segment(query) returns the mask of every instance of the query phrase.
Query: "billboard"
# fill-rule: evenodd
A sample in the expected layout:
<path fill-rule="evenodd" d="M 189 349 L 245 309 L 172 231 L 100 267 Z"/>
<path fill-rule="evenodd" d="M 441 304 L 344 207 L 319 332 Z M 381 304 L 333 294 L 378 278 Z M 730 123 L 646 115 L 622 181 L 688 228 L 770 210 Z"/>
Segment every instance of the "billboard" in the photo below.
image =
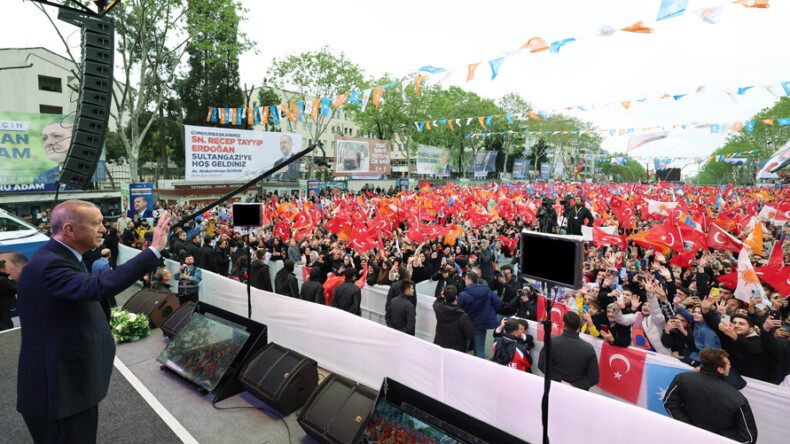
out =
<path fill-rule="evenodd" d="M 129 183 L 130 208 L 127 212 L 127 217 L 134 219 L 134 214 L 139 214 L 140 218 L 145 218 L 149 219 L 149 223 L 153 224 L 153 216 L 154 202 L 153 187 L 153 183 Z"/>
<path fill-rule="evenodd" d="M 473 160 L 472 166 L 469 170 L 476 173 L 490 172 L 494 172 L 496 168 L 496 160 L 498 152 L 496 151 L 488 151 L 482 150 L 477 152 Z"/>
<path fill-rule="evenodd" d="M 417 174 L 428 174 L 438 176 L 449 176 L 452 170 L 451 159 L 451 154 L 450 150 L 426 145 L 418 144 L 417 153 Z"/>
<path fill-rule="evenodd" d="M 59 171 L 59 165 L 63 163 L 67 157 L 74 125 L 62 115 L 12 112 L 0 112 L 0 192 L 30 192 L 55 191 L 55 184 Z M 105 173 L 104 161 L 100 161 L 92 180 L 97 181 L 104 181 Z M 68 186 L 64 189 L 74 189 Z"/>
<path fill-rule="evenodd" d="M 512 174 L 513 172 L 513 178 L 522 178 L 529 177 L 529 172 L 531 161 L 531 159 L 525 159 L 515 159 Z"/>
<path fill-rule="evenodd" d="M 299 152 L 302 146 L 302 135 L 293 133 L 268 132 L 227 128 L 202 127 L 185 125 L 185 176 L 187 181 L 224 181 L 251 178 L 272 167 L 281 164 L 291 156 Z M 270 178 L 282 180 L 295 180 L 299 178 L 300 161 L 296 161 L 274 173 Z"/>
<path fill-rule="evenodd" d="M 335 136 L 335 145 L 334 174 L 338 176 L 372 176 L 389 175 L 391 171 L 390 167 L 390 142 L 385 140 L 342 137 Z"/>

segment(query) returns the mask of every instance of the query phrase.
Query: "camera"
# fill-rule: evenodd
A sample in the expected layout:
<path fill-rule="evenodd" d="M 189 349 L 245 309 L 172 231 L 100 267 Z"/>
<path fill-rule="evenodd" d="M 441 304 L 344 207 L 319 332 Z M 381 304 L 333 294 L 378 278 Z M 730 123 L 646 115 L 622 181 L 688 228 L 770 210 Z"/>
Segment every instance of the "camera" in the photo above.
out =
<path fill-rule="evenodd" d="M 553 206 L 555 202 L 551 197 L 545 196 L 544 198 L 543 196 L 542 205 L 545 206 Z"/>
<path fill-rule="evenodd" d="M 559 203 L 564 207 L 566 207 L 570 206 L 570 201 L 572 198 L 573 197 L 571 193 L 567 193 L 564 197 Z"/>

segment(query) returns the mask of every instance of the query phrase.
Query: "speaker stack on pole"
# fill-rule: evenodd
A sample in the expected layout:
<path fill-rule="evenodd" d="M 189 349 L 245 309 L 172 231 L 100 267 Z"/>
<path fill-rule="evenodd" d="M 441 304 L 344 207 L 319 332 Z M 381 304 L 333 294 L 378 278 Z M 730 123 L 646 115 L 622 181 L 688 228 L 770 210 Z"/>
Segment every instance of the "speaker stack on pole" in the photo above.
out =
<path fill-rule="evenodd" d="M 83 190 L 89 185 L 100 158 L 107 132 L 112 98 L 113 80 L 114 42 L 114 23 L 111 18 L 85 15 L 60 9 L 59 19 L 81 27 L 82 40 L 80 73 L 82 77 L 80 84 L 74 125 L 69 150 L 58 177 L 58 182 Z"/>

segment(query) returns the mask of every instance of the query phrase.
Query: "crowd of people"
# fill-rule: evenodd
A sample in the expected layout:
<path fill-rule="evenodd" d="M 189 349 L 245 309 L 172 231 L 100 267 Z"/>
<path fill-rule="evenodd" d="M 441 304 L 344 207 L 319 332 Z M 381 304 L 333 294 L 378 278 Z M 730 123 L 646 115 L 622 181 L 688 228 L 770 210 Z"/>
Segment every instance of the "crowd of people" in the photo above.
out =
<path fill-rule="evenodd" d="M 697 367 L 704 366 L 703 349 L 725 349 L 731 363 L 726 380 L 735 389 L 745 386 L 743 376 L 785 385 L 790 369 L 788 290 L 762 281 L 767 301 L 758 294 L 736 298 L 738 260 L 736 251 L 705 240 L 712 229 L 723 229 L 734 239 L 748 240 L 751 266 L 784 269 L 788 256 L 781 240 L 790 228 L 779 216 L 787 191 L 732 187 L 699 187 L 664 184 L 555 184 L 421 187 L 412 191 L 366 189 L 353 193 L 328 188 L 308 199 L 271 193 L 247 197 L 244 201 L 262 203 L 264 225 L 252 230 L 234 229 L 230 204 L 224 204 L 173 230 L 164 255 L 183 264 L 174 278 L 165 269 L 153 270 L 146 278 L 147 284 L 177 291 L 182 299 L 197 299 L 202 270 L 214 272 L 259 288 L 360 314 L 361 287 L 367 285 L 388 286 L 386 325 L 408 334 L 415 335 L 416 283 L 435 280 L 436 344 L 486 358 L 529 372 L 535 359 L 529 352 L 535 342 L 526 332 L 526 321 L 539 319 L 541 289 L 519 278 L 519 234 L 523 229 L 581 235 L 586 227 L 608 230 L 615 235 L 584 242 L 584 287 L 564 294 L 557 299 L 578 317 L 578 333 L 597 337 L 617 347 L 631 346 L 671 356 Z M 143 249 L 156 220 L 122 217 L 105 234 L 105 247 L 111 250 L 121 243 Z M 175 221 L 200 209 L 199 205 L 158 203 Z M 684 233 L 681 248 L 650 233 L 671 226 Z M 300 264 L 309 277 L 300 287 L 293 272 Z M 269 265 L 282 260 L 282 269 L 272 278 Z M 495 335 L 495 350 L 485 350 L 486 337 Z M 754 236 L 759 230 L 761 251 L 755 251 Z"/>

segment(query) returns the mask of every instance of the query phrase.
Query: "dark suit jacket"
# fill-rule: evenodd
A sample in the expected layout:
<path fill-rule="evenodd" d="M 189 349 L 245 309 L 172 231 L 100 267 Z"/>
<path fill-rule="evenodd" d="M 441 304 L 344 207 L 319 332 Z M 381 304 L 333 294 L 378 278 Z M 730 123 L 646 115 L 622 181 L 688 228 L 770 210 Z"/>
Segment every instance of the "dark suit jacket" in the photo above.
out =
<path fill-rule="evenodd" d="M 55 240 L 51 240 L 37 251 L 20 276 L 18 287 L 18 312 L 20 316 L 22 340 L 18 366 L 17 397 L 17 409 L 21 414 L 36 415 L 48 415 L 50 419 L 59 419 L 81 412 L 99 403 L 107 394 L 115 351 L 115 344 L 106 318 L 99 301 L 120 293 L 159 264 L 155 253 L 147 249 L 114 271 L 95 277 L 85 271 L 73 253 Z"/>
<path fill-rule="evenodd" d="M 287 166 L 287 171 L 283 173 L 273 175 L 275 179 L 298 179 L 299 176 L 301 159 L 296 161 L 295 161 Z M 277 166 L 285 162 L 286 159 L 280 158 L 275 162 L 274 166 Z"/>

